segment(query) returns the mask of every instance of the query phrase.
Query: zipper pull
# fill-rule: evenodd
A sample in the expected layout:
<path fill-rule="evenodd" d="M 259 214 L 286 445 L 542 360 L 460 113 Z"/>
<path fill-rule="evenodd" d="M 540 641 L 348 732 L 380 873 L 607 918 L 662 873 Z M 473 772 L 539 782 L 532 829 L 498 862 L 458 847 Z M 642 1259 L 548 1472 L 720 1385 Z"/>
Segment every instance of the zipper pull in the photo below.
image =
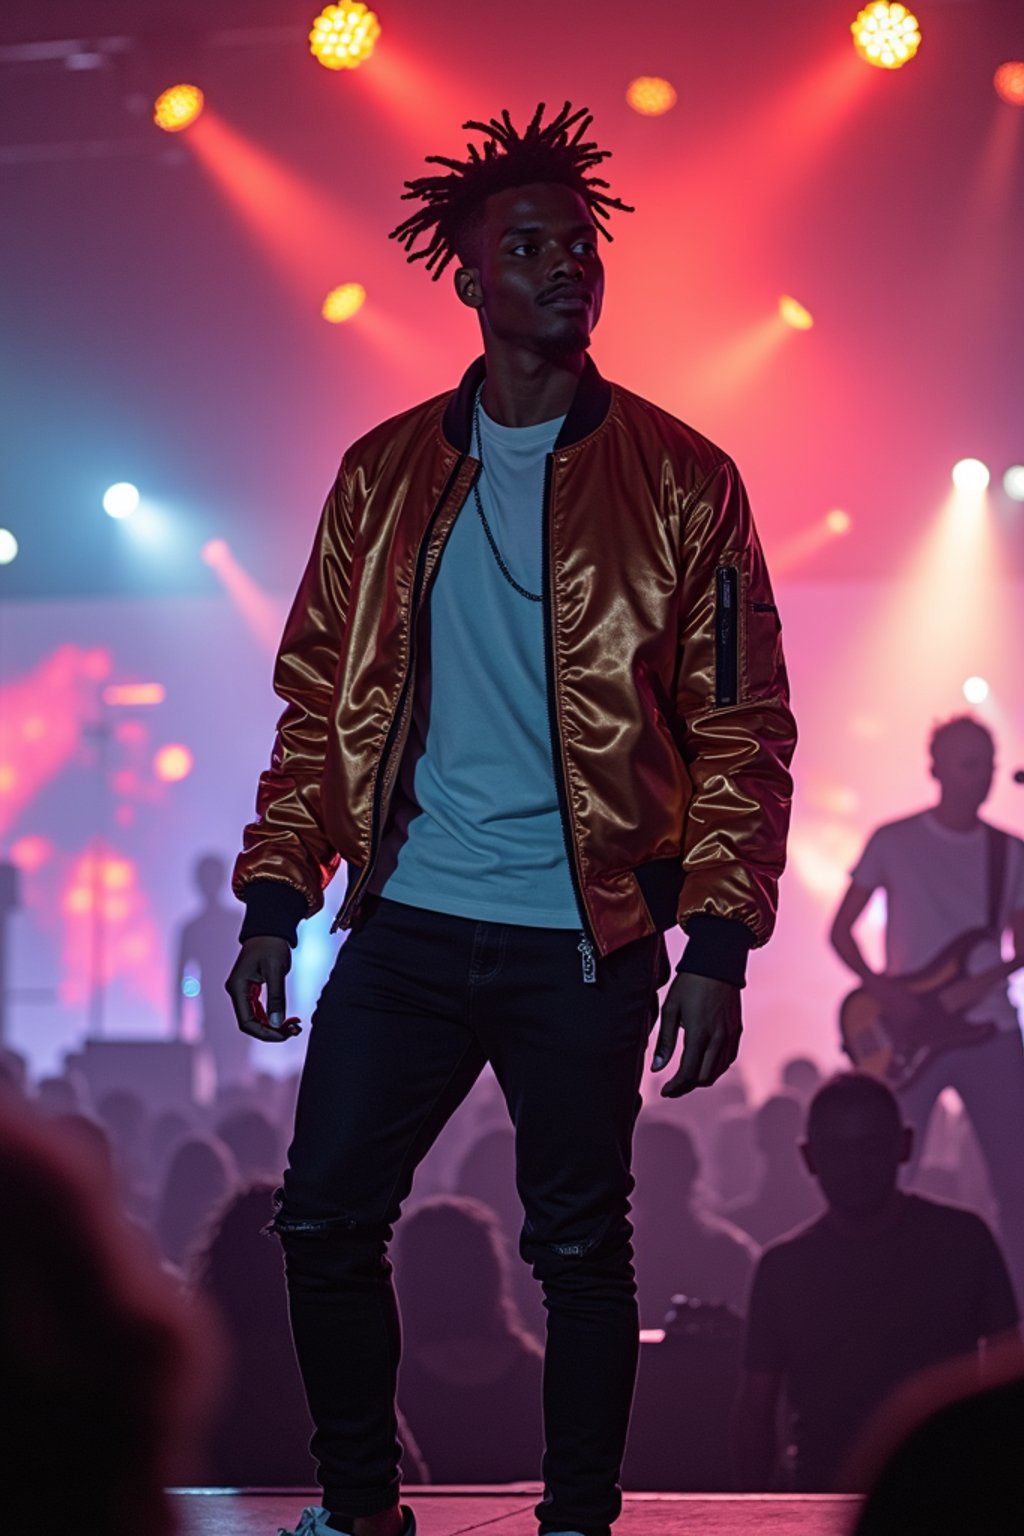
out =
<path fill-rule="evenodd" d="M 581 930 L 578 946 L 578 950 L 582 958 L 582 979 L 585 984 L 595 984 L 597 979 L 596 972 L 596 956 L 593 945 L 585 933 Z"/>

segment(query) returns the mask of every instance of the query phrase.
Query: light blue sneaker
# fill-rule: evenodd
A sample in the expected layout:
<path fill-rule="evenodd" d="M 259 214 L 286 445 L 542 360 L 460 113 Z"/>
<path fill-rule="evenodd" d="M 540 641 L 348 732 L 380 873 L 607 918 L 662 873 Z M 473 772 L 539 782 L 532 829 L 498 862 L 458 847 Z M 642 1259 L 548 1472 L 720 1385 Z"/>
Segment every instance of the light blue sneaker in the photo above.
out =
<path fill-rule="evenodd" d="M 307 1506 L 303 1509 L 294 1532 L 279 1528 L 276 1536 L 337 1536 L 327 1522 L 330 1512 L 319 1506 Z M 406 1506 L 400 1506 L 404 1521 L 402 1536 L 416 1536 L 416 1522 L 413 1510 Z"/>

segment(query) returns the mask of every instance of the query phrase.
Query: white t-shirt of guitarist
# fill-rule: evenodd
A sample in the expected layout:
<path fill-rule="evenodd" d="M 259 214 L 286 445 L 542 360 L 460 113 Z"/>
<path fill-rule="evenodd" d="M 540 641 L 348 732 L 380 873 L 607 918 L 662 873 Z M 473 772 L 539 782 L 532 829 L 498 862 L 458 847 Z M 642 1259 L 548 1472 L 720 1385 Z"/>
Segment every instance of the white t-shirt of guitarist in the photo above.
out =
<path fill-rule="evenodd" d="M 968 931 L 985 928 L 988 915 L 988 833 L 983 823 L 968 832 L 953 831 L 941 825 L 929 810 L 880 826 L 872 835 L 850 876 L 857 886 L 867 890 L 884 889 L 887 903 L 885 975 L 896 977 L 914 973 L 927 965 L 952 941 Z M 1007 833 L 1007 848 L 999 916 L 1001 929 L 1008 926 L 1011 914 L 1024 909 L 1024 841 Z M 1018 1019 L 1003 980 L 965 1015 L 973 1022 L 989 1021 L 1003 1031 L 1018 1028 Z M 967 968 L 972 975 L 998 965 L 1001 957 L 997 938 L 984 938 L 971 953 Z"/>

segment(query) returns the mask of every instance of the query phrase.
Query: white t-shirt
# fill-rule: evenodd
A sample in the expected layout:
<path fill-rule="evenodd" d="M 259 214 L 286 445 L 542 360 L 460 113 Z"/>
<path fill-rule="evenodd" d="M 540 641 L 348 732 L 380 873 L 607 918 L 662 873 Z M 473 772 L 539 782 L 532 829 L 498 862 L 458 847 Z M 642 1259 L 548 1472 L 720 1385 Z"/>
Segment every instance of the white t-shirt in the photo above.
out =
<path fill-rule="evenodd" d="M 952 940 L 968 930 L 985 928 L 988 920 L 988 833 L 983 823 L 967 833 L 948 830 L 929 810 L 880 827 L 873 833 L 851 876 L 856 885 L 866 890 L 884 889 L 887 901 L 886 942 L 886 975 L 913 973 L 928 964 Z M 1011 914 L 1024 908 L 1024 841 L 1007 833 L 1007 847 L 999 918 L 1001 929 L 1007 927 Z M 999 984 L 967 1014 L 972 1021 L 990 1020 L 1003 1029 L 1017 1028 L 1017 1019 L 1004 982 Z M 995 938 L 984 940 L 973 952 L 968 967 L 972 974 L 997 964 L 1001 955 Z"/>

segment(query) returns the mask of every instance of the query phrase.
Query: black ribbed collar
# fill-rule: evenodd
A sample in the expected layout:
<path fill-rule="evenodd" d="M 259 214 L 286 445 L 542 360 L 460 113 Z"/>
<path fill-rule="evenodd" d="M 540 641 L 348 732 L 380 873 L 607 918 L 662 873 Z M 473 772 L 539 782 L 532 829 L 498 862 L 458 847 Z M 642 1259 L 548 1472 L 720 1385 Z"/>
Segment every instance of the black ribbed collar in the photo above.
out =
<path fill-rule="evenodd" d="M 587 355 L 570 410 L 566 416 L 554 448 L 569 446 L 593 432 L 604 420 L 610 406 L 612 389 L 610 383 L 601 376 L 591 358 Z M 481 355 L 468 368 L 455 392 L 451 396 L 445 410 L 442 425 L 444 434 L 452 445 L 462 453 L 470 451 L 473 405 L 476 392 L 486 375 L 486 359 Z"/>

